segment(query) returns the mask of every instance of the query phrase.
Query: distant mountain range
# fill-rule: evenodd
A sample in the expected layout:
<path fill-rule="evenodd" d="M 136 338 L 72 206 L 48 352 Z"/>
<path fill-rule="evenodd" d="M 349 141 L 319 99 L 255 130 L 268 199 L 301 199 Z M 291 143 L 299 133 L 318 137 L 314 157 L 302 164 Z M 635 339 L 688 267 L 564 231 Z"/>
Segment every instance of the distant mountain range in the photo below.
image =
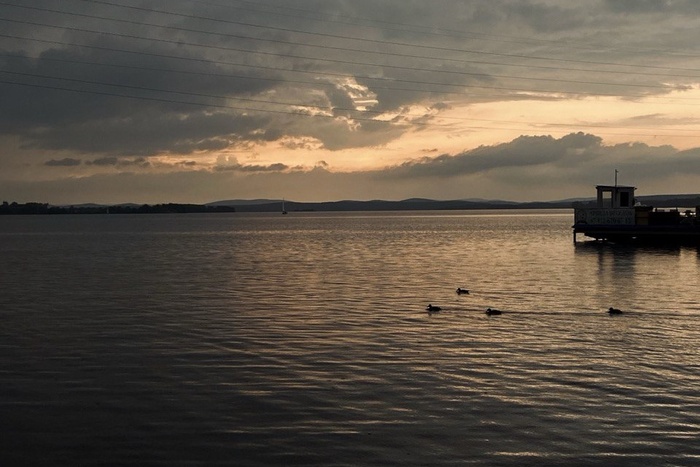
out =
<path fill-rule="evenodd" d="M 212 202 L 206 204 L 213 206 L 248 206 L 255 205 L 276 204 L 281 207 L 282 200 L 272 199 L 253 199 L 249 200 L 245 199 L 235 199 L 233 200 L 225 200 Z"/>
<path fill-rule="evenodd" d="M 533 208 L 571 207 L 571 203 L 560 206 L 550 203 L 518 203 L 494 200 L 448 200 L 444 201 L 427 199 L 414 198 L 398 201 L 374 200 L 367 201 L 347 200 L 327 202 L 305 202 L 285 201 L 285 210 L 290 211 L 384 211 L 421 210 L 452 210 L 514 208 L 512 207 Z M 234 206 L 237 212 L 273 212 L 282 210 L 282 200 L 256 200 L 252 202 L 238 202 L 241 200 L 224 200 L 207 204 L 214 206 Z"/>
<path fill-rule="evenodd" d="M 574 203 L 585 203 L 594 202 L 595 198 L 579 198 L 545 202 L 517 202 L 501 200 L 468 199 L 462 200 L 436 200 L 420 198 L 413 198 L 399 201 L 374 200 L 368 201 L 347 200 L 328 202 L 298 202 L 286 200 L 283 205 L 288 212 L 297 211 L 390 211 L 413 210 L 463 210 L 486 209 L 538 209 L 571 208 Z M 207 204 L 211 206 L 234 206 L 237 212 L 273 212 L 282 210 L 282 200 L 271 200 L 259 199 L 257 200 L 223 200 Z M 642 196 L 635 198 L 640 203 L 657 207 L 694 207 L 700 205 L 700 194 L 688 195 L 664 195 Z"/>
<path fill-rule="evenodd" d="M 594 198 L 579 198 L 545 202 L 517 202 L 501 200 L 470 199 L 456 200 L 436 200 L 421 198 L 411 198 L 399 201 L 374 200 L 368 201 L 347 200 L 327 202 L 299 202 L 284 200 L 284 207 L 287 212 L 319 211 L 410 211 L 433 210 L 473 210 L 496 209 L 540 209 L 571 208 L 575 205 L 596 203 Z M 0 208 L 0 214 L 24 214 L 119 213 L 183 213 L 206 212 L 282 212 L 282 200 L 268 199 L 255 199 L 251 200 L 235 199 L 217 201 L 201 205 L 172 203 L 152 205 L 129 203 L 110 205 L 89 203 L 77 205 L 63 206 L 51 205 L 47 203 L 31 203 L 21 204 L 3 202 Z M 700 194 L 685 194 L 683 195 L 653 195 L 635 197 L 638 203 L 659 208 L 668 208 L 693 209 L 700 204 Z"/>

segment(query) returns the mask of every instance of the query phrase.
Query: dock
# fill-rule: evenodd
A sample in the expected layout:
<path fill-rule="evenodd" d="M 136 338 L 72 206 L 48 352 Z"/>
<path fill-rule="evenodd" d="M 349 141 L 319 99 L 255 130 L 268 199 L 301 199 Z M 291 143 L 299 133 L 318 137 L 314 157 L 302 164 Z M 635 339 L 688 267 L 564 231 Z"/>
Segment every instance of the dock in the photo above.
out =
<path fill-rule="evenodd" d="M 598 185 L 596 202 L 590 203 L 578 203 L 574 205 L 573 242 L 577 242 L 577 233 L 598 241 L 659 243 L 700 242 L 700 207 L 682 210 L 677 209 L 663 210 L 636 203 L 634 195 L 636 187 L 616 185 Z"/>

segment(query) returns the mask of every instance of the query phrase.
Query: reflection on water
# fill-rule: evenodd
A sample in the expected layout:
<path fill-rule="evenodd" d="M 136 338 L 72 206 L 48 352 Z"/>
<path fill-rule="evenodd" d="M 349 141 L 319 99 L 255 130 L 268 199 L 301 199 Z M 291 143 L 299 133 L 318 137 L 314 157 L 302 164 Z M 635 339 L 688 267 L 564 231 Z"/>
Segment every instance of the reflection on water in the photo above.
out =
<path fill-rule="evenodd" d="M 289 215 L 57 216 L 0 219 L 0 261 L 3 292 L 0 296 L 0 371 L 3 377 L 0 458 L 2 464 L 268 465 L 443 465 L 450 464 L 511 465 L 697 465 L 700 449 L 694 441 L 700 427 L 698 261 L 696 248 L 635 248 L 571 242 L 571 212 L 500 212 L 446 213 L 293 213 Z M 604 312 L 611 305 L 626 311 L 612 318 Z M 487 306 L 504 310 L 501 316 L 485 316 Z M 440 313 L 425 313 L 427 303 L 440 305 Z M 470 295 L 455 294 L 457 286 L 470 288 Z"/>
<path fill-rule="evenodd" d="M 666 246 L 639 246 L 624 244 L 620 245 L 592 242 L 576 243 L 576 253 L 589 262 L 591 257 L 595 256 L 597 260 L 597 269 L 596 274 L 599 290 L 606 290 L 609 294 L 618 293 L 630 307 L 643 311 L 670 311 L 683 313 L 688 303 L 677 299 L 685 295 L 689 296 L 698 284 L 692 276 L 700 264 L 700 258 L 697 247 L 672 245 Z"/>

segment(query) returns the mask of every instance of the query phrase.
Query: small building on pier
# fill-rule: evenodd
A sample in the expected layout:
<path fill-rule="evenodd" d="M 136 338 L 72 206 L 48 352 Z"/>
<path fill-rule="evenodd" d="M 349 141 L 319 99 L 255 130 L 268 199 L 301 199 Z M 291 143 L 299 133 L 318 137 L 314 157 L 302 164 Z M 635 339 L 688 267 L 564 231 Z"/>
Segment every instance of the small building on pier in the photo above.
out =
<path fill-rule="evenodd" d="M 696 207 L 695 211 L 687 210 L 682 215 L 678 208 L 666 211 L 656 210 L 651 206 L 637 205 L 634 195 L 636 188 L 632 186 L 610 185 L 598 185 L 595 203 L 579 203 L 574 206 L 574 218 L 573 233 L 575 242 L 577 233 L 582 233 L 587 236 L 602 241 L 649 241 L 660 242 L 678 240 L 700 240 L 700 226 L 698 212 L 700 207 Z"/>

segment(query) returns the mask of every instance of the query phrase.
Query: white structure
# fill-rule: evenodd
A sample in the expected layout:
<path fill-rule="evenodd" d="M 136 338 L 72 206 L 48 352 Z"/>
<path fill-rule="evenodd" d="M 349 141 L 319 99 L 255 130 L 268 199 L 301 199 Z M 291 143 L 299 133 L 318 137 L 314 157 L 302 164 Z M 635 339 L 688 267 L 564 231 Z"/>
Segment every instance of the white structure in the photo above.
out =
<path fill-rule="evenodd" d="M 635 187 L 629 186 L 605 185 L 598 185 L 596 203 L 574 205 L 574 214 L 575 222 L 573 226 L 574 242 L 576 242 L 576 234 L 580 233 L 600 241 L 626 242 L 631 241 L 658 243 L 679 242 L 690 242 L 700 245 L 700 206 L 696 207 L 695 212 L 687 209 L 682 216 L 679 209 L 663 210 L 656 210 L 651 206 L 637 205 L 634 198 Z"/>
<path fill-rule="evenodd" d="M 600 225 L 635 225 L 635 206 L 634 192 L 636 188 L 632 186 L 621 186 L 597 185 L 597 201 L 595 207 L 575 207 L 575 223 Z"/>

